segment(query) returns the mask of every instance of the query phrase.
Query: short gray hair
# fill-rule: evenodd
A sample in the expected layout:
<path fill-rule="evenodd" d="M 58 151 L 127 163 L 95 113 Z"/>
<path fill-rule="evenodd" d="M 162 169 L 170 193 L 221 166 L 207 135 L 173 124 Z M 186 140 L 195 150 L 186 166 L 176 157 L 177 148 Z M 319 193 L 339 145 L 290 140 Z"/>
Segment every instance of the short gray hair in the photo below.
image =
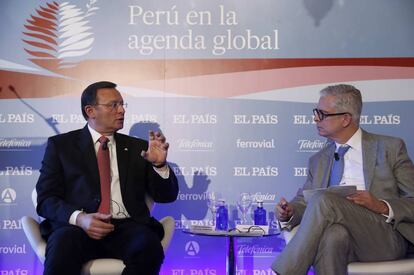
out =
<path fill-rule="evenodd" d="M 360 116 L 362 111 L 362 97 L 360 91 L 352 85 L 342 84 L 337 85 L 329 86 L 325 88 L 320 91 L 320 96 L 335 96 L 334 105 L 337 112 L 349 112 L 352 116 L 353 121 L 358 125 L 359 125 Z"/>

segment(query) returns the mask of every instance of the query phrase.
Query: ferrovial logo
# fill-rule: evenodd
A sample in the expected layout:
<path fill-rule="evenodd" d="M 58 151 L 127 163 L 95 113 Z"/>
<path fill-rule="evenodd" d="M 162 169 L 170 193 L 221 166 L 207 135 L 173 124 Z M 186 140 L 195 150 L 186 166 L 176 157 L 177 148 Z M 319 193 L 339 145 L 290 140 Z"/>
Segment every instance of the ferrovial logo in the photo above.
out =
<path fill-rule="evenodd" d="M 188 241 L 185 246 L 185 250 L 187 254 L 187 255 L 192 256 L 196 256 L 200 251 L 200 247 L 198 243 L 199 242 L 193 241 Z"/>
<path fill-rule="evenodd" d="M 243 114 L 236 114 L 234 115 L 233 116 L 233 124 L 243 124 L 241 125 L 252 124 L 271 125 L 278 124 L 278 116 L 275 114 L 253 114 L 249 115 Z"/>
<path fill-rule="evenodd" d="M 35 122 L 35 117 L 33 113 L 9 113 L 7 114 L 0 114 L 0 124 L 3 123 L 23 124 L 31 124 Z"/>
<path fill-rule="evenodd" d="M 365 125 L 373 124 L 376 125 L 399 125 L 401 121 L 400 115 L 391 114 L 387 114 L 385 115 L 371 115 L 373 116 L 364 115 L 360 116 L 360 124 Z"/>
<path fill-rule="evenodd" d="M 317 152 L 325 147 L 327 143 L 325 142 L 327 141 L 317 140 L 318 139 L 314 140 L 302 139 L 297 142 L 299 147 L 297 151 L 298 152 Z"/>
<path fill-rule="evenodd" d="M 7 204 L 12 204 L 16 199 L 16 191 L 14 189 L 10 188 L 7 188 L 2 191 L 1 196 L 2 201 Z"/>
<path fill-rule="evenodd" d="M 204 151 L 209 152 L 213 151 L 213 142 L 196 139 L 178 139 L 177 142 L 178 146 L 177 146 L 180 151 Z"/>
<path fill-rule="evenodd" d="M 271 149 L 275 148 L 275 143 L 274 139 L 251 140 L 247 141 L 248 140 L 241 140 L 239 137 L 236 141 L 236 146 L 237 148 L 246 149 Z"/>
<path fill-rule="evenodd" d="M 26 254 L 26 248 L 25 244 L 20 245 L 14 244 L 16 245 L 8 246 L 0 246 L 0 254 Z"/>
<path fill-rule="evenodd" d="M 279 172 L 278 167 L 268 166 L 264 166 L 266 167 L 233 167 L 233 175 L 236 176 L 252 176 L 261 177 L 274 176 L 278 176 Z"/>
<path fill-rule="evenodd" d="M 218 118 L 216 114 L 204 113 L 206 114 L 193 114 L 189 115 L 183 114 L 175 114 L 173 117 L 173 124 L 200 124 L 202 125 L 215 124 L 218 122 Z"/>
<path fill-rule="evenodd" d="M 41 67 L 53 70 L 65 69 L 75 67 L 82 57 L 91 51 L 94 39 L 90 24 L 90 18 L 99 8 L 95 6 L 97 0 L 88 0 L 85 9 L 80 8 L 73 4 L 67 1 L 60 3 L 56 1 L 50 1 L 38 7 L 34 13 L 27 19 L 24 25 L 23 40 L 25 44 L 25 50 L 29 55 L 32 62 Z"/>
<path fill-rule="evenodd" d="M 207 193 L 205 192 L 200 194 L 196 193 L 182 193 L 180 191 L 177 197 L 177 200 L 190 201 L 204 201 L 208 199 Z"/>

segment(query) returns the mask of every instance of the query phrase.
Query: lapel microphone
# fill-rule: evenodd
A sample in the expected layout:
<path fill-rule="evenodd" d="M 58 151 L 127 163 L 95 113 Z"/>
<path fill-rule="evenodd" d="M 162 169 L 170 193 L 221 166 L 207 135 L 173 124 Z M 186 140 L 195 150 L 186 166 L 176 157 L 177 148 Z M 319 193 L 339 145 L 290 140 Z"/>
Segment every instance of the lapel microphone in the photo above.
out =
<path fill-rule="evenodd" d="M 336 152 L 335 151 L 334 156 L 335 161 L 339 161 L 340 158 L 338 153 Z"/>

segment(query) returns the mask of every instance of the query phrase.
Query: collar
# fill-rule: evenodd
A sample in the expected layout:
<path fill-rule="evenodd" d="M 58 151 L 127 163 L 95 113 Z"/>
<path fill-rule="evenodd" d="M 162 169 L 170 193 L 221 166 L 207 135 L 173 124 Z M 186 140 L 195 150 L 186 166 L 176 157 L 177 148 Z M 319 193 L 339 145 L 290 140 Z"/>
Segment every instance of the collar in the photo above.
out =
<path fill-rule="evenodd" d="M 88 124 L 88 129 L 92 137 L 93 143 L 94 144 L 96 144 L 101 136 L 103 135 L 101 134 L 94 129 Z M 106 136 L 109 140 L 110 143 L 115 144 L 115 142 L 114 135 L 108 135 L 110 136 Z"/>
<path fill-rule="evenodd" d="M 361 128 L 358 128 L 358 129 L 353 135 L 345 144 L 346 144 L 350 146 L 352 149 L 360 151 L 362 147 L 362 132 Z M 336 152 L 340 146 L 344 145 L 344 144 L 340 144 L 336 142 L 335 141 L 336 147 Z"/>

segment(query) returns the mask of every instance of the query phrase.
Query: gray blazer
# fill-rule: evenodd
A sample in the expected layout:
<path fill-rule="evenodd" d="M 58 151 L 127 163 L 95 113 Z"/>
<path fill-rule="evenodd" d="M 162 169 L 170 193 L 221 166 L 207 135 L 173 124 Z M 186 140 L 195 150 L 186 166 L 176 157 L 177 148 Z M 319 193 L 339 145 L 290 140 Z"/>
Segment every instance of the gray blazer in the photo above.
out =
<path fill-rule="evenodd" d="M 362 130 L 363 169 L 366 189 L 376 197 L 387 201 L 393 209 L 395 220 L 393 224 L 394 228 L 400 232 L 407 240 L 414 244 L 414 166 L 408 155 L 404 141 L 398 138 L 373 134 Z M 294 208 L 294 215 L 288 225 L 295 226 L 299 224 L 302 218 L 306 205 L 303 196 L 303 190 L 318 188 L 324 188 L 328 187 L 330 168 L 333 160 L 335 148 L 335 143 L 331 141 L 328 145 L 310 158 L 308 166 L 308 176 L 303 188 L 299 189 L 296 196 L 291 202 Z"/>

